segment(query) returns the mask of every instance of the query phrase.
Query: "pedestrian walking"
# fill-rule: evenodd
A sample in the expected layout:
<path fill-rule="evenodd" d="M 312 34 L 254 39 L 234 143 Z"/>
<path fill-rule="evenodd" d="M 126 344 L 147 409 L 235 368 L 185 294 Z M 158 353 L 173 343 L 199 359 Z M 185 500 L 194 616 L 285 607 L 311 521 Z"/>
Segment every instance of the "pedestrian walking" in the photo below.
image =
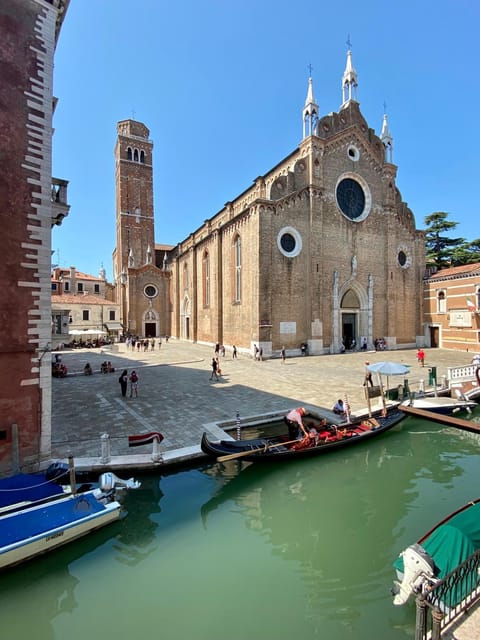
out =
<path fill-rule="evenodd" d="M 233 345 L 232 358 L 232 359 L 237 358 L 237 349 L 235 345 Z"/>
<path fill-rule="evenodd" d="M 130 382 L 130 397 L 134 397 L 132 396 L 138 397 L 138 379 L 139 381 L 138 375 L 135 370 L 133 370 L 129 378 Z"/>
<path fill-rule="evenodd" d="M 260 361 L 263 361 L 263 348 L 261 347 L 260 346 L 258 356 Z"/>
<path fill-rule="evenodd" d="M 417 352 L 417 360 L 422 367 L 424 367 L 425 357 L 425 352 L 422 350 L 424 349 L 419 348 Z"/>
<path fill-rule="evenodd" d="M 127 369 L 124 369 L 121 374 L 118 380 L 121 386 L 121 393 L 123 397 L 125 397 L 127 392 L 128 378 L 128 374 Z"/>
<path fill-rule="evenodd" d="M 369 361 L 365 361 L 365 376 L 363 386 L 365 387 L 369 385 L 369 383 L 371 387 L 375 386 L 373 384 L 372 374 L 368 367 L 371 363 Z"/>
<path fill-rule="evenodd" d="M 210 378 L 210 380 L 212 380 L 214 376 L 216 380 L 218 380 L 217 369 L 217 361 L 215 357 L 214 358 L 213 356 L 211 365 L 212 369 L 212 372 Z"/>
<path fill-rule="evenodd" d="M 285 363 L 286 355 L 286 351 L 284 346 L 282 346 L 281 353 L 281 364 L 283 364 Z"/>

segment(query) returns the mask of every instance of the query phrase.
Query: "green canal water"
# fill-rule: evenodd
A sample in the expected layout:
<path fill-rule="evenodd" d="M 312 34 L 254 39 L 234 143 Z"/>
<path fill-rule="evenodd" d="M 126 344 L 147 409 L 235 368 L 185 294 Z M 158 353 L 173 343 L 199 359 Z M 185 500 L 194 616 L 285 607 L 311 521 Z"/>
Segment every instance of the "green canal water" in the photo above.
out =
<path fill-rule="evenodd" d="M 0 576 L 0 615 L 3 638 L 15 640 L 116 640 L 161 638 L 167 640 L 290 640 L 329 639 L 382 640 L 414 638 L 414 606 L 394 608 L 389 591 L 394 575 L 392 564 L 398 553 L 451 511 L 479 495 L 479 437 L 436 424 L 408 419 L 375 441 L 332 454 L 279 466 L 264 466 L 232 461 L 223 465 L 211 464 L 162 476 L 143 476 L 141 489 L 125 496 L 127 515 L 121 521 L 71 545 Z"/>

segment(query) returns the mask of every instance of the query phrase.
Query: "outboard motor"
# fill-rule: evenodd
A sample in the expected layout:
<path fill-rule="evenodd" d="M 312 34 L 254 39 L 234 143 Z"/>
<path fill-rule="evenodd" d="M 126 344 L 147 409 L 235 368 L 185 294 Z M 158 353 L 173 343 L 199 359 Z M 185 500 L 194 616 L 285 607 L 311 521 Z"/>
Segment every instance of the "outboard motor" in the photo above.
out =
<path fill-rule="evenodd" d="M 118 477 L 112 472 L 106 472 L 101 475 L 99 479 L 99 485 L 102 491 L 107 492 L 116 489 L 138 489 L 141 485 L 141 483 L 131 478 L 127 480 L 124 480 Z"/>
<path fill-rule="evenodd" d="M 410 546 L 400 554 L 403 557 L 404 569 L 403 575 L 399 575 L 401 582 L 395 581 L 394 591 L 396 594 L 393 601 L 393 605 L 402 605 L 406 603 L 412 593 L 418 593 L 426 583 L 434 583 L 438 581 L 435 578 L 435 565 L 433 560 L 425 550 L 418 543 Z"/>

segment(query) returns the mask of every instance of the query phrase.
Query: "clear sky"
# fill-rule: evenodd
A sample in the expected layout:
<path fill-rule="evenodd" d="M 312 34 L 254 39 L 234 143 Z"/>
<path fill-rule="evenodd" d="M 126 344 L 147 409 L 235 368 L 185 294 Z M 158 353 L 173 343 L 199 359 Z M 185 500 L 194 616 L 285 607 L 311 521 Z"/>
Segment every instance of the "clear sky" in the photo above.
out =
<path fill-rule="evenodd" d="M 56 50 L 53 93 L 60 99 L 54 116 L 53 175 L 70 181 L 68 191 L 71 213 L 53 233 L 54 263 L 96 275 L 103 263 L 109 279 L 113 278 L 111 254 L 115 243 L 115 182 L 114 151 L 117 121 L 133 117 L 147 125 L 154 144 L 154 192 L 156 243 L 177 244 L 296 148 L 302 137 L 302 115 L 311 63 L 315 97 L 322 116 L 341 107 L 341 79 L 345 68 L 348 36 L 358 77 L 358 101 L 369 126 L 380 134 L 385 102 L 394 148 L 393 162 L 398 166 L 397 185 L 416 218 L 417 228 L 424 228 L 424 217 L 435 211 L 447 211 L 450 219 L 460 223 L 453 235 L 472 240 L 478 237 L 478 205 L 473 198 L 479 183 L 479 123 L 480 83 L 478 79 L 480 4 L 477 0 L 403 0 L 397 3 L 378 0 L 345 0 L 341 2 L 262 0 L 71 0 Z"/>

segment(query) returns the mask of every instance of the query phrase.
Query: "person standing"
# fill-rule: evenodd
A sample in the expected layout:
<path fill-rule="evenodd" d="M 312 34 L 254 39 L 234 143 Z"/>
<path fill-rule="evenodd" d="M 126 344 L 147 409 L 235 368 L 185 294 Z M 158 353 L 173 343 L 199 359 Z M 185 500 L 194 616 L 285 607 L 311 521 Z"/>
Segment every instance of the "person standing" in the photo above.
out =
<path fill-rule="evenodd" d="M 128 378 L 128 374 L 127 369 L 124 369 L 119 378 L 119 382 L 121 386 L 121 392 L 123 397 L 125 397 L 127 392 Z"/>
<path fill-rule="evenodd" d="M 233 359 L 237 358 L 237 349 L 235 345 L 233 345 L 232 358 Z"/>
<path fill-rule="evenodd" d="M 281 364 L 283 364 L 285 363 L 286 355 L 285 347 L 283 346 L 282 345 L 281 354 Z"/>
<path fill-rule="evenodd" d="M 290 410 L 287 414 L 284 419 L 288 427 L 289 431 L 289 439 L 302 439 L 302 437 L 308 437 L 308 433 L 303 423 L 302 419 L 307 413 L 305 408 L 299 406 L 299 408 Z"/>
<path fill-rule="evenodd" d="M 419 348 L 417 351 L 417 360 L 422 367 L 424 367 L 425 357 L 425 352 L 422 350 L 424 349 Z"/>
<path fill-rule="evenodd" d="M 133 370 L 129 378 L 131 386 L 130 389 L 130 397 L 134 397 L 132 396 L 138 397 L 138 379 L 139 381 L 138 375 L 135 370 Z"/>

